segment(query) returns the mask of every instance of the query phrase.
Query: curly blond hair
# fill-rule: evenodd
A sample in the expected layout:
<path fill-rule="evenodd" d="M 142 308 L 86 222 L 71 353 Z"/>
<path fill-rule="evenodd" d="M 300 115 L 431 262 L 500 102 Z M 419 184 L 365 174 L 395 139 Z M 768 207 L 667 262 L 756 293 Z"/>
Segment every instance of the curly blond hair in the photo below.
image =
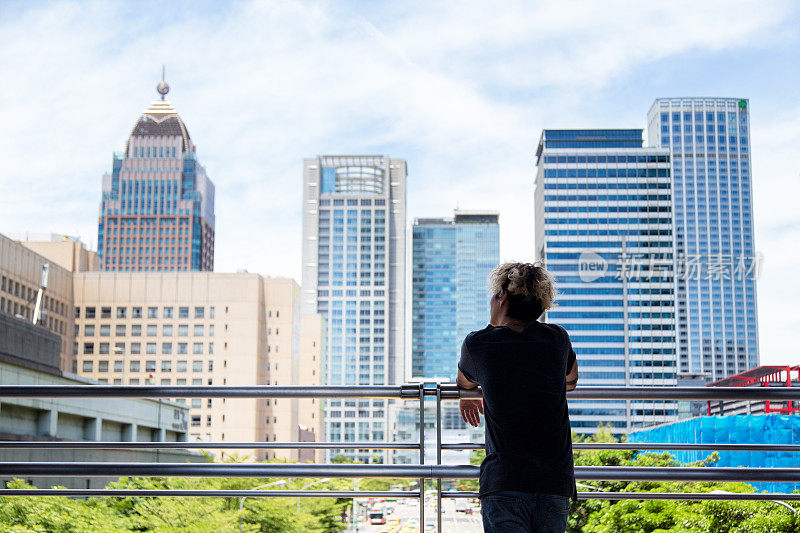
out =
<path fill-rule="evenodd" d="M 539 264 L 515 262 L 509 262 L 500 265 L 493 270 L 489 278 L 490 289 L 494 295 L 506 292 L 509 296 L 510 305 L 508 312 L 509 316 L 521 319 L 535 319 L 545 311 L 555 306 L 556 291 L 553 277 L 544 267 Z"/>

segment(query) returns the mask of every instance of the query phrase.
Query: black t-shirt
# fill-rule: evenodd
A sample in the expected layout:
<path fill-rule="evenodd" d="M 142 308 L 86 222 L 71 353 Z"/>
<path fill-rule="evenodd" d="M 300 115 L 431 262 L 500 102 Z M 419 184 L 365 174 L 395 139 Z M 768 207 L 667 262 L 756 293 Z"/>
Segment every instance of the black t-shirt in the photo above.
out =
<path fill-rule="evenodd" d="M 566 378 L 576 357 L 567 332 L 560 326 L 533 321 L 520 332 L 504 327 L 487 326 L 484 330 L 472 332 L 465 338 L 458 367 L 466 378 L 482 386 L 485 418 L 486 456 L 480 468 L 480 495 L 503 490 L 555 494 L 578 498 L 575 484 L 570 425 L 566 397 Z"/>

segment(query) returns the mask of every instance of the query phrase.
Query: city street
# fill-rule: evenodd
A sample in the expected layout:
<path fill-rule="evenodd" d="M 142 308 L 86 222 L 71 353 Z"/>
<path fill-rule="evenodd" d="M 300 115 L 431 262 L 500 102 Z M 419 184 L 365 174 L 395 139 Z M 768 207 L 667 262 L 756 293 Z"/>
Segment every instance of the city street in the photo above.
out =
<path fill-rule="evenodd" d="M 425 509 L 425 523 L 429 529 L 419 528 L 419 507 L 417 501 L 406 499 L 388 503 L 395 506 L 395 512 L 387 516 L 387 524 L 379 525 L 369 525 L 362 520 L 357 528 L 360 533 L 416 533 L 431 532 L 435 531 L 436 518 L 435 513 L 435 500 L 430 500 Z M 477 505 L 472 503 L 468 504 L 473 508 L 473 514 L 468 514 L 455 511 L 455 500 L 443 498 L 443 506 L 442 533 L 454 532 L 463 533 L 479 533 L 483 531 L 481 514 Z M 355 532 L 351 527 L 347 532 Z M 399 527 L 395 521 L 399 520 Z"/>

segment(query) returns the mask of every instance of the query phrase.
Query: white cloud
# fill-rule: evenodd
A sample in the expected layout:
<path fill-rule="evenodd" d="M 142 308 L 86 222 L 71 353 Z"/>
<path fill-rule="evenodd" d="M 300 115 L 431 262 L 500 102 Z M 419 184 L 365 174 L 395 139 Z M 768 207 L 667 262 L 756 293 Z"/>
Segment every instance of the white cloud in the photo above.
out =
<path fill-rule="evenodd" d="M 243 268 L 274 275 L 299 276 L 301 179 L 302 158 L 322 153 L 384 153 L 409 160 L 409 216 L 447 215 L 454 207 L 500 209 L 503 256 L 529 259 L 533 255 L 532 200 L 533 155 L 543 124 L 596 125 L 582 104 L 652 62 L 692 52 L 709 53 L 770 43 L 794 8 L 789 2 L 594 2 L 412 3 L 351 5 L 332 2 L 306 3 L 281 1 L 237 3 L 213 14 L 191 2 L 178 5 L 100 2 L 17 5 L 0 13 L 0 72 L 4 73 L 0 91 L 0 154 L 0 232 L 44 231 L 75 232 L 94 242 L 102 173 L 109 171 L 112 151 L 121 149 L 138 115 L 154 97 L 160 65 L 166 62 L 171 100 L 184 119 L 217 189 L 216 267 L 223 272 Z M 754 131 L 754 173 L 756 181 L 775 153 L 770 141 L 758 144 L 757 134 L 768 138 L 772 125 Z M 764 203 L 779 202 L 782 209 L 791 209 L 789 194 L 756 198 L 757 222 L 774 220 Z M 798 180 L 788 167 L 772 167 L 768 180 L 776 188 Z M 646 108 L 632 110 L 633 126 L 644 127 Z M 787 166 L 793 162 L 788 151 L 783 153 Z M 793 123 L 780 123 L 796 134 Z"/>

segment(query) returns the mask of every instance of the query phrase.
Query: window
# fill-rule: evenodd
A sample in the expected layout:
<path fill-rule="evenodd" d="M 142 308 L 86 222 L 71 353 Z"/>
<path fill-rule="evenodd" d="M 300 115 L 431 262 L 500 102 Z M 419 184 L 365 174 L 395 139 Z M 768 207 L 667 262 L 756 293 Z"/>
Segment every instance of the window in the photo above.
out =
<path fill-rule="evenodd" d="M 111 307 L 101 307 L 101 318 L 111 318 Z"/>
<path fill-rule="evenodd" d="M 110 346 L 108 342 L 103 342 L 99 344 L 99 354 L 109 354 L 109 348 Z"/>
<path fill-rule="evenodd" d="M 124 364 L 123 360 L 115 360 L 114 363 L 114 372 L 123 372 L 124 370 Z"/>
<path fill-rule="evenodd" d="M 167 378 L 165 379 L 161 379 L 160 384 L 162 386 L 170 386 L 171 384 L 171 379 Z"/>
<path fill-rule="evenodd" d="M 124 337 L 126 334 L 126 326 L 124 325 L 116 325 L 115 328 L 115 335 L 118 337 Z"/>
<path fill-rule="evenodd" d="M 156 368 L 156 361 L 154 360 L 149 360 L 145 361 L 145 371 L 148 372 L 155 372 Z"/>
<path fill-rule="evenodd" d="M 211 372 L 213 371 L 213 360 L 209 360 L 208 363 L 208 371 Z"/>
<path fill-rule="evenodd" d="M 171 361 L 166 360 L 161 362 L 161 371 L 164 372 L 171 372 L 172 366 Z"/>
<path fill-rule="evenodd" d="M 173 318 L 173 308 L 171 307 L 164 307 L 163 310 L 163 318 Z"/>
<path fill-rule="evenodd" d="M 147 312 L 147 318 L 151 319 L 158 318 L 158 308 L 156 307 L 148 307 Z"/>
<path fill-rule="evenodd" d="M 172 354 L 172 343 L 168 342 L 164 342 L 166 343 L 162 343 L 162 354 L 167 355 Z"/>
<path fill-rule="evenodd" d="M 104 337 L 110 336 L 110 325 L 101 325 L 100 328 L 100 336 L 106 336 Z"/>
<path fill-rule="evenodd" d="M 107 373 L 108 371 L 108 361 L 106 360 L 101 360 L 99 361 L 98 362 L 98 372 Z"/>
<path fill-rule="evenodd" d="M 194 360 L 193 363 L 193 372 L 202 372 L 203 365 L 201 360 Z"/>
<path fill-rule="evenodd" d="M 89 360 L 84 360 L 82 363 L 82 371 L 85 372 L 92 372 L 93 370 L 93 361 Z"/>
<path fill-rule="evenodd" d="M 74 317 L 76 318 L 80 318 L 80 307 L 75 307 L 74 310 Z"/>
<path fill-rule="evenodd" d="M 146 353 L 151 355 L 156 354 L 156 343 L 147 343 L 146 346 Z"/>
<path fill-rule="evenodd" d="M 123 342 L 119 342 L 115 343 L 114 353 L 117 354 L 123 354 L 125 351 L 125 343 Z"/>
<path fill-rule="evenodd" d="M 203 343 L 193 343 L 193 354 L 203 354 Z"/>
<path fill-rule="evenodd" d="M 214 336 L 214 325 L 212 324 L 213 325 L 209 325 L 209 336 Z"/>
<path fill-rule="evenodd" d="M 203 311 L 205 311 L 204 307 L 195 307 L 194 310 L 194 318 L 196 319 L 200 319 L 204 318 L 205 312 Z"/>
<path fill-rule="evenodd" d="M 93 325 L 86 325 L 84 328 L 84 335 L 87 336 L 94 336 L 95 334 L 95 326 Z"/>
<path fill-rule="evenodd" d="M 188 352 L 188 343 L 178 343 L 177 347 L 178 347 L 177 353 L 180 354 L 187 354 Z"/>
<path fill-rule="evenodd" d="M 193 334 L 195 336 L 204 336 L 204 326 L 200 324 L 201 325 L 194 325 Z"/>
<path fill-rule="evenodd" d="M 173 334 L 173 326 L 171 325 L 163 325 L 162 330 L 162 335 L 165 336 L 172 336 Z"/>
<path fill-rule="evenodd" d="M 116 312 L 116 316 L 118 319 L 122 319 L 126 318 L 126 314 L 127 308 L 125 307 L 117 307 Z"/>
<path fill-rule="evenodd" d="M 140 354 L 141 352 L 141 344 L 137 342 L 133 343 L 131 343 L 131 354 Z"/>
<path fill-rule="evenodd" d="M 139 379 L 137 378 L 133 378 L 129 379 L 129 385 L 139 385 Z"/>
<path fill-rule="evenodd" d="M 85 313 L 85 318 L 95 318 L 95 307 L 87 307 Z"/>
<path fill-rule="evenodd" d="M 177 369 L 176 367 L 177 372 L 187 372 L 187 361 L 185 360 L 181 360 L 177 361 Z"/>
<path fill-rule="evenodd" d="M 83 353 L 86 354 L 93 354 L 94 352 L 94 343 L 90 342 L 86 342 L 88 343 L 84 343 L 84 348 Z"/>
<path fill-rule="evenodd" d="M 178 336 L 184 337 L 188 336 L 188 325 L 179 325 L 178 328 Z"/>
<path fill-rule="evenodd" d="M 209 309 L 209 318 L 213 319 L 215 316 L 215 309 L 212 305 Z"/>
<path fill-rule="evenodd" d="M 131 360 L 129 364 L 129 368 L 130 372 L 139 372 L 140 370 L 140 361 L 136 360 Z"/>
<path fill-rule="evenodd" d="M 141 336 L 141 332 L 142 330 L 141 325 L 132 325 L 131 330 L 131 335 L 135 337 L 137 337 Z"/>
<path fill-rule="evenodd" d="M 191 420 L 191 426 L 195 427 L 201 425 L 201 416 L 199 415 L 192 415 Z"/>
<path fill-rule="evenodd" d="M 142 318 L 142 308 L 140 307 L 133 307 L 132 310 L 132 318 Z"/>
<path fill-rule="evenodd" d="M 179 314 L 178 318 L 189 318 L 189 307 L 179 307 Z"/>
<path fill-rule="evenodd" d="M 201 399 L 197 398 L 193 398 L 191 401 L 191 407 L 196 408 L 200 408 L 201 406 Z"/>
<path fill-rule="evenodd" d="M 157 336 L 157 325 L 153 324 L 149 324 L 151 325 L 147 325 L 147 327 L 146 332 L 148 337 L 152 337 Z"/>

